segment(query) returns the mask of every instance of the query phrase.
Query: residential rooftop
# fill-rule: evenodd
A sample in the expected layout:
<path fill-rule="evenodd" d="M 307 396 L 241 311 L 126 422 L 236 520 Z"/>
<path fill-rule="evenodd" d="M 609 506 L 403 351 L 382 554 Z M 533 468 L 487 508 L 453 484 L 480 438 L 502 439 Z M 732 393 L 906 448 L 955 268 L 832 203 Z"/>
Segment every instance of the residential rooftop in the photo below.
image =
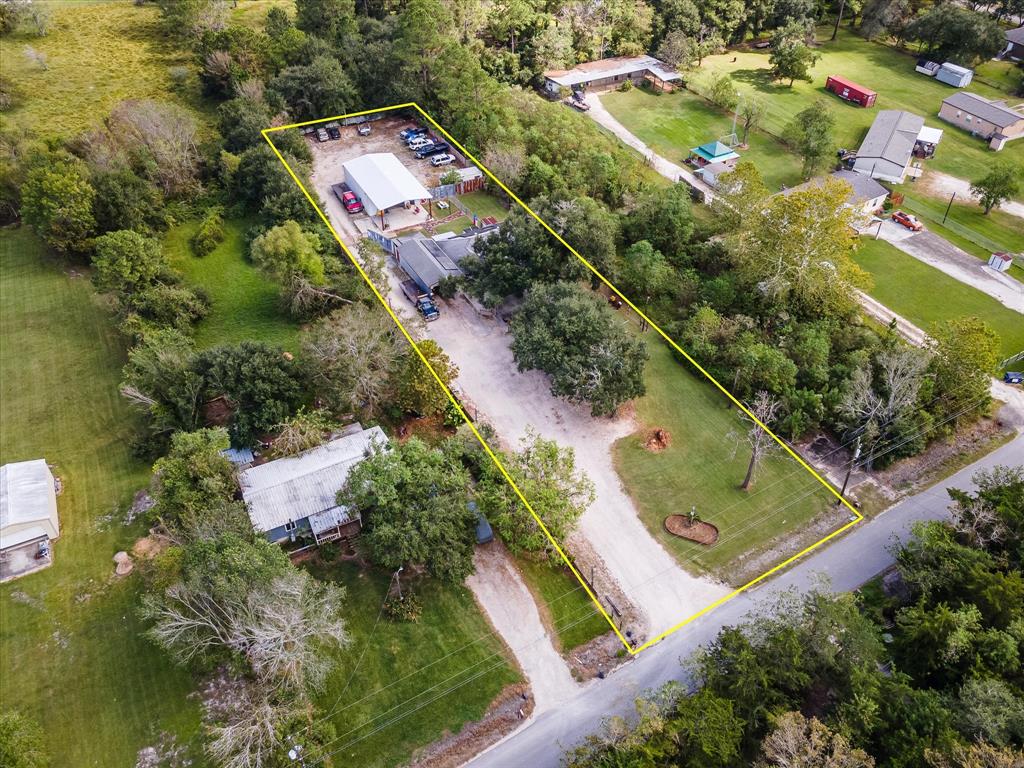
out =
<path fill-rule="evenodd" d="M 953 94 L 945 99 L 943 103 L 967 112 L 1000 128 L 1010 126 L 1024 119 L 1024 110 L 1007 106 L 1003 100 L 991 100 L 974 93 L 961 91 Z"/>

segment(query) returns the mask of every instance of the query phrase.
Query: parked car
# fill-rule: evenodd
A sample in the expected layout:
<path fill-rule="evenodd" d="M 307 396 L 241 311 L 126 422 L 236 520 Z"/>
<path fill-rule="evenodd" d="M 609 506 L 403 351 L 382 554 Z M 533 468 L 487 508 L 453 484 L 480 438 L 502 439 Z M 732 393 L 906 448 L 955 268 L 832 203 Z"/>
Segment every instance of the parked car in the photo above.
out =
<path fill-rule="evenodd" d="M 430 161 L 432 166 L 437 167 L 449 165 L 455 160 L 454 156 L 450 154 L 445 153 L 433 156 Z"/>
<path fill-rule="evenodd" d="M 356 194 L 344 183 L 340 183 L 333 186 L 332 188 L 336 196 L 349 214 L 355 214 L 363 211 L 364 207 Z"/>
<path fill-rule="evenodd" d="M 368 136 L 371 132 L 371 127 L 369 123 L 362 123 L 357 126 L 356 131 L 358 135 L 363 136 Z"/>
<path fill-rule="evenodd" d="M 445 152 L 449 149 L 448 145 L 441 143 L 434 143 L 420 148 L 415 152 L 415 157 L 418 159 L 422 159 Z"/>
<path fill-rule="evenodd" d="M 425 146 L 432 145 L 434 142 L 430 139 L 423 136 L 418 136 L 408 141 L 407 145 L 410 150 L 416 151 Z"/>
<path fill-rule="evenodd" d="M 566 104 L 580 111 L 585 112 L 590 110 L 590 106 L 587 102 L 574 98 L 564 100 Z"/>
<path fill-rule="evenodd" d="M 316 137 L 318 142 L 325 142 L 329 140 L 329 134 L 325 128 L 318 128 L 316 132 Z"/>
<path fill-rule="evenodd" d="M 406 129 L 405 129 L 399 133 L 399 138 L 403 141 L 407 142 L 417 136 L 423 135 L 427 133 L 427 127 L 411 127 Z"/>
<path fill-rule="evenodd" d="M 1004 374 L 1003 381 L 1011 384 L 1024 384 L 1024 373 L 1020 372 L 1006 372 Z"/>
<path fill-rule="evenodd" d="M 324 126 L 328 133 L 330 139 L 335 140 L 340 139 L 341 137 L 340 125 L 336 122 L 331 122 Z"/>
<path fill-rule="evenodd" d="M 403 293 L 414 305 L 425 321 L 429 322 L 438 319 L 440 314 L 429 293 L 422 290 L 412 279 L 402 281 L 401 286 Z"/>
<path fill-rule="evenodd" d="M 923 229 L 923 225 L 914 216 L 898 210 L 893 213 L 891 218 L 894 222 L 903 226 L 915 232 L 921 231 Z"/>

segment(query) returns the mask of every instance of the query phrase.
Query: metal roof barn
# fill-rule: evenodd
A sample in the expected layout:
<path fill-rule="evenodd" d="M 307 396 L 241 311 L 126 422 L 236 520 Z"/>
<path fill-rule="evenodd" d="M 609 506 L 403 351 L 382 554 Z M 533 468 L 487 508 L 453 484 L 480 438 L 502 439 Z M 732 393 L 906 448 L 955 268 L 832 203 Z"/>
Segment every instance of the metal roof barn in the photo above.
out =
<path fill-rule="evenodd" d="M 430 199 L 432 195 L 398 159 L 393 153 L 374 153 L 361 156 L 343 163 L 347 183 L 363 203 L 368 213 L 374 215 L 393 207 L 407 203 Z"/>
<path fill-rule="evenodd" d="M 254 529 L 262 533 L 268 533 L 287 524 L 307 520 L 314 526 L 335 525 L 353 519 L 347 510 L 337 504 L 336 495 L 343 486 L 351 469 L 378 449 L 384 449 L 389 442 L 379 426 L 340 437 L 296 455 L 278 459 L 243 470 L 238 476 L 243 497 Z"/>
<path fill-rule="evenodd" d="M 59 525 L 54 478 L 45 460 L 39 459 L 6 464 L 0 467 L 0 549 L 7 549 L 35 539 L 56 539 L 59 535 Z"/>

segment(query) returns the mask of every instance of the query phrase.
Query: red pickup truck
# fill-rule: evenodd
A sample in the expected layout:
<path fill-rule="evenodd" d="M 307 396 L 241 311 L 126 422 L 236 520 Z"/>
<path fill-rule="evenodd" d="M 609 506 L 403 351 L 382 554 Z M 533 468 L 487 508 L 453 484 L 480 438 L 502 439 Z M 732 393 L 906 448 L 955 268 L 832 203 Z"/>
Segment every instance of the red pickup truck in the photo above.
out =
<path fill-rule="evenodd" d="M 333 192 L 345 208 L 351 214 L 359 213 L 363 211 L 363 205 L 359 199 L 344 182 L 332 186 Z"/>

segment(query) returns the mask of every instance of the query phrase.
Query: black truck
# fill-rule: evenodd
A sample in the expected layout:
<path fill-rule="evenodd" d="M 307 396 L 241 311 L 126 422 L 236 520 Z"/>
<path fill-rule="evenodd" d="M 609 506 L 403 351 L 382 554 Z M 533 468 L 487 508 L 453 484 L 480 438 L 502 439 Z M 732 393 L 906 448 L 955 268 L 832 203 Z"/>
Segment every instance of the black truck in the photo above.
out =
<path fill-rule="evenodd" d="M 402 290 L 405 295 L 414 305 L 425 321 L 430 322 L 439 318 L 440 314 L 438 308 L 434 303 L 429 292 L 424 292 L 414 280 L 410 279 L 402 281 L 401 286 Z"/>

